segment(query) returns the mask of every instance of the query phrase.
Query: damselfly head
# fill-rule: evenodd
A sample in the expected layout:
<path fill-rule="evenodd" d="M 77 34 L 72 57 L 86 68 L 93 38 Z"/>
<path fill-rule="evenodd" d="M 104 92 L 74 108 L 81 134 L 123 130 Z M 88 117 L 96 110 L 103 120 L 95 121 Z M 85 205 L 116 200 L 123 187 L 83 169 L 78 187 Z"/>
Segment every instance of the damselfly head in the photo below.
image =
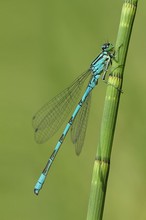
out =
<path fill-rule="evenodd" d="M 115 48 L 114 47 L 111 43 L 109 43 L 109 42 L 102 45 L 102 50 L 104 51 L 108 51 L 106 52 L 111 51 Z"/>

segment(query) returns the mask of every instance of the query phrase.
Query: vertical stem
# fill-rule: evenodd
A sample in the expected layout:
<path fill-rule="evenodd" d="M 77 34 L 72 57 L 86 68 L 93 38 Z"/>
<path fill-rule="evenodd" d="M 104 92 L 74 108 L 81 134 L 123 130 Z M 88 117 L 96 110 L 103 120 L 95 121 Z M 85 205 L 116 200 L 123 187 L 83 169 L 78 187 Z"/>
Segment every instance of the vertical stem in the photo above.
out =
<path fill-rule="evenodd" d="M 138 0 L 126 0 L 122 7 L 121 18 L 117 38 L 115 49 L 116 51 L 116 57 L 117 61 L 113 61 L 112 70 L 113 70 L 109 76 L 107 89 L 101 125 L 100 136 L 95 160 L 93 170 L 93 171 L 90 196 L 87 216 L 87 220 L 102 220 L 105 199 L 107 184 L 108 177 L 110 165 L 110 160 L 113 140 L 118 110 L 119 104 L 122 85 L 124 68 L 132 29 L 133 24 L 136 12 Z"/>

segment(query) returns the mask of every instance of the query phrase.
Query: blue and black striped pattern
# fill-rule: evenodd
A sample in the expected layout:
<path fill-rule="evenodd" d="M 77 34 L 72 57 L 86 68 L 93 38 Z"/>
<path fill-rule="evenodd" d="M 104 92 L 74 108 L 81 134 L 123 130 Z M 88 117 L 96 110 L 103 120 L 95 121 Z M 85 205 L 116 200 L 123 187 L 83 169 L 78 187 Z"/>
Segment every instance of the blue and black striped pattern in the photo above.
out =
<path fill-rule="evenodd" d="M 92 89 L 96 86 L 101 75 L 103 73 L 102 79 L 105 79 L 106 73 L 114 55 L 114 46 L 110 43 L 105 43 L 102 47 L 102 51 L 97 57 L 91 64 L 89 69 L 81 75 L 68 87 L 62 92 L 53 98 L 51 101 L 46 104 L 37 112 L 33 118 L 33 125 L 35 132 L 35 136 L 36 142 L 41 143 L 45 142 L 48 139 L 57 131 L 64 121 L 72 109 L 75 103 L 78 98 L 83 84 L 87 77 L 92 76 L 81 99 L 77 105 L 61 136 L 56 145 L 53 152 L 50 157 L 44 169 L 35 186 L 34 192 L 37 196 L 44 183 L 49 170 L 63 142 L 70 128 L 71 128 L 71 138 L 74 145 L 75 143 L 75 150 L 77 155 L 79 155 L 81 151 L 84 141 L 86 130 L 88 118 L 91 97 L 91 93 Z"/>

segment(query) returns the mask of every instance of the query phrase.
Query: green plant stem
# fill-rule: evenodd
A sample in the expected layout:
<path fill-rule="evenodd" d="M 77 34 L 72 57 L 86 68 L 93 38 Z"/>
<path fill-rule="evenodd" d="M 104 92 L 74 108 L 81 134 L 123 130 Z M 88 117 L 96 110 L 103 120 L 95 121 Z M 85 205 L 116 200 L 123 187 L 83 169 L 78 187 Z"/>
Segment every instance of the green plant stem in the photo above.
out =
<path fill-rule="evenodd" d="M 136 12 L 138 0 L 127 0 L 123 5 L 121 15 L 121 19 L 120 21 L 118 34 L 115 48 L 117 61 L 113 61 L 112 70 L 108 80 L 108 84 L 107 89 L 101 125 L 100 136 L 98 145 L 97 152 L 94 164 L 93 171 L 90 196 L 87 216 L 87 220 L 102 220 L 105 199 L 107 184 L 108 177 L 110 165 L 110 160 L 113 140 L 119 104 L 121 92 L 123 77 L 124 68 L 126 60 L 126 57 L 128 49 L 133 24 Z"/>

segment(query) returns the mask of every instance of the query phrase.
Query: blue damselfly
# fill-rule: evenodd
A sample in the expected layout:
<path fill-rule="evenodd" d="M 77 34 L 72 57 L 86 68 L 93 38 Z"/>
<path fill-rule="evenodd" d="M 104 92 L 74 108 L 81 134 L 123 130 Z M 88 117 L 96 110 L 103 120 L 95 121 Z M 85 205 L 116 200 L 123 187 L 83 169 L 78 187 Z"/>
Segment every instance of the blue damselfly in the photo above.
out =
<path fill-rule="evenodd" d="M 81 151 L 84 141 L 85 134 L 89 111 L 91 97 L 91 93 L 92 89 L 96 86 L 101 75 L 103 73 L 102 79 L 104 80 L 109 66 L 112 62 L 114 55 L 114 46 L 110 43 L 106 43 L 102 45 L 102 51 L 91 64 L 88 70 L 82 74 L 68 87 L 42 107 L 33 117 L 33 125 L 35 133 L 35 138 L 36 142 L 41 143 L 45 142 L 48 139 L 55 134 L 66 118 L 66 117 L 71 111 L 77 99 L 79 99 L 79 95 L 84 82 L 89 75 L 91 77 L 84 93 L 73 113 L 62 134 L 55 147 L 53 152 L 50 157 L 46 165 L 35 186 L 34 192 L 37 196 L 44 183 L 49 170 L 68 132 L 71 127 L 71 138 L 74 145 L 75 143 L 75 150 L 77 155 L 79 155 Z"/>

